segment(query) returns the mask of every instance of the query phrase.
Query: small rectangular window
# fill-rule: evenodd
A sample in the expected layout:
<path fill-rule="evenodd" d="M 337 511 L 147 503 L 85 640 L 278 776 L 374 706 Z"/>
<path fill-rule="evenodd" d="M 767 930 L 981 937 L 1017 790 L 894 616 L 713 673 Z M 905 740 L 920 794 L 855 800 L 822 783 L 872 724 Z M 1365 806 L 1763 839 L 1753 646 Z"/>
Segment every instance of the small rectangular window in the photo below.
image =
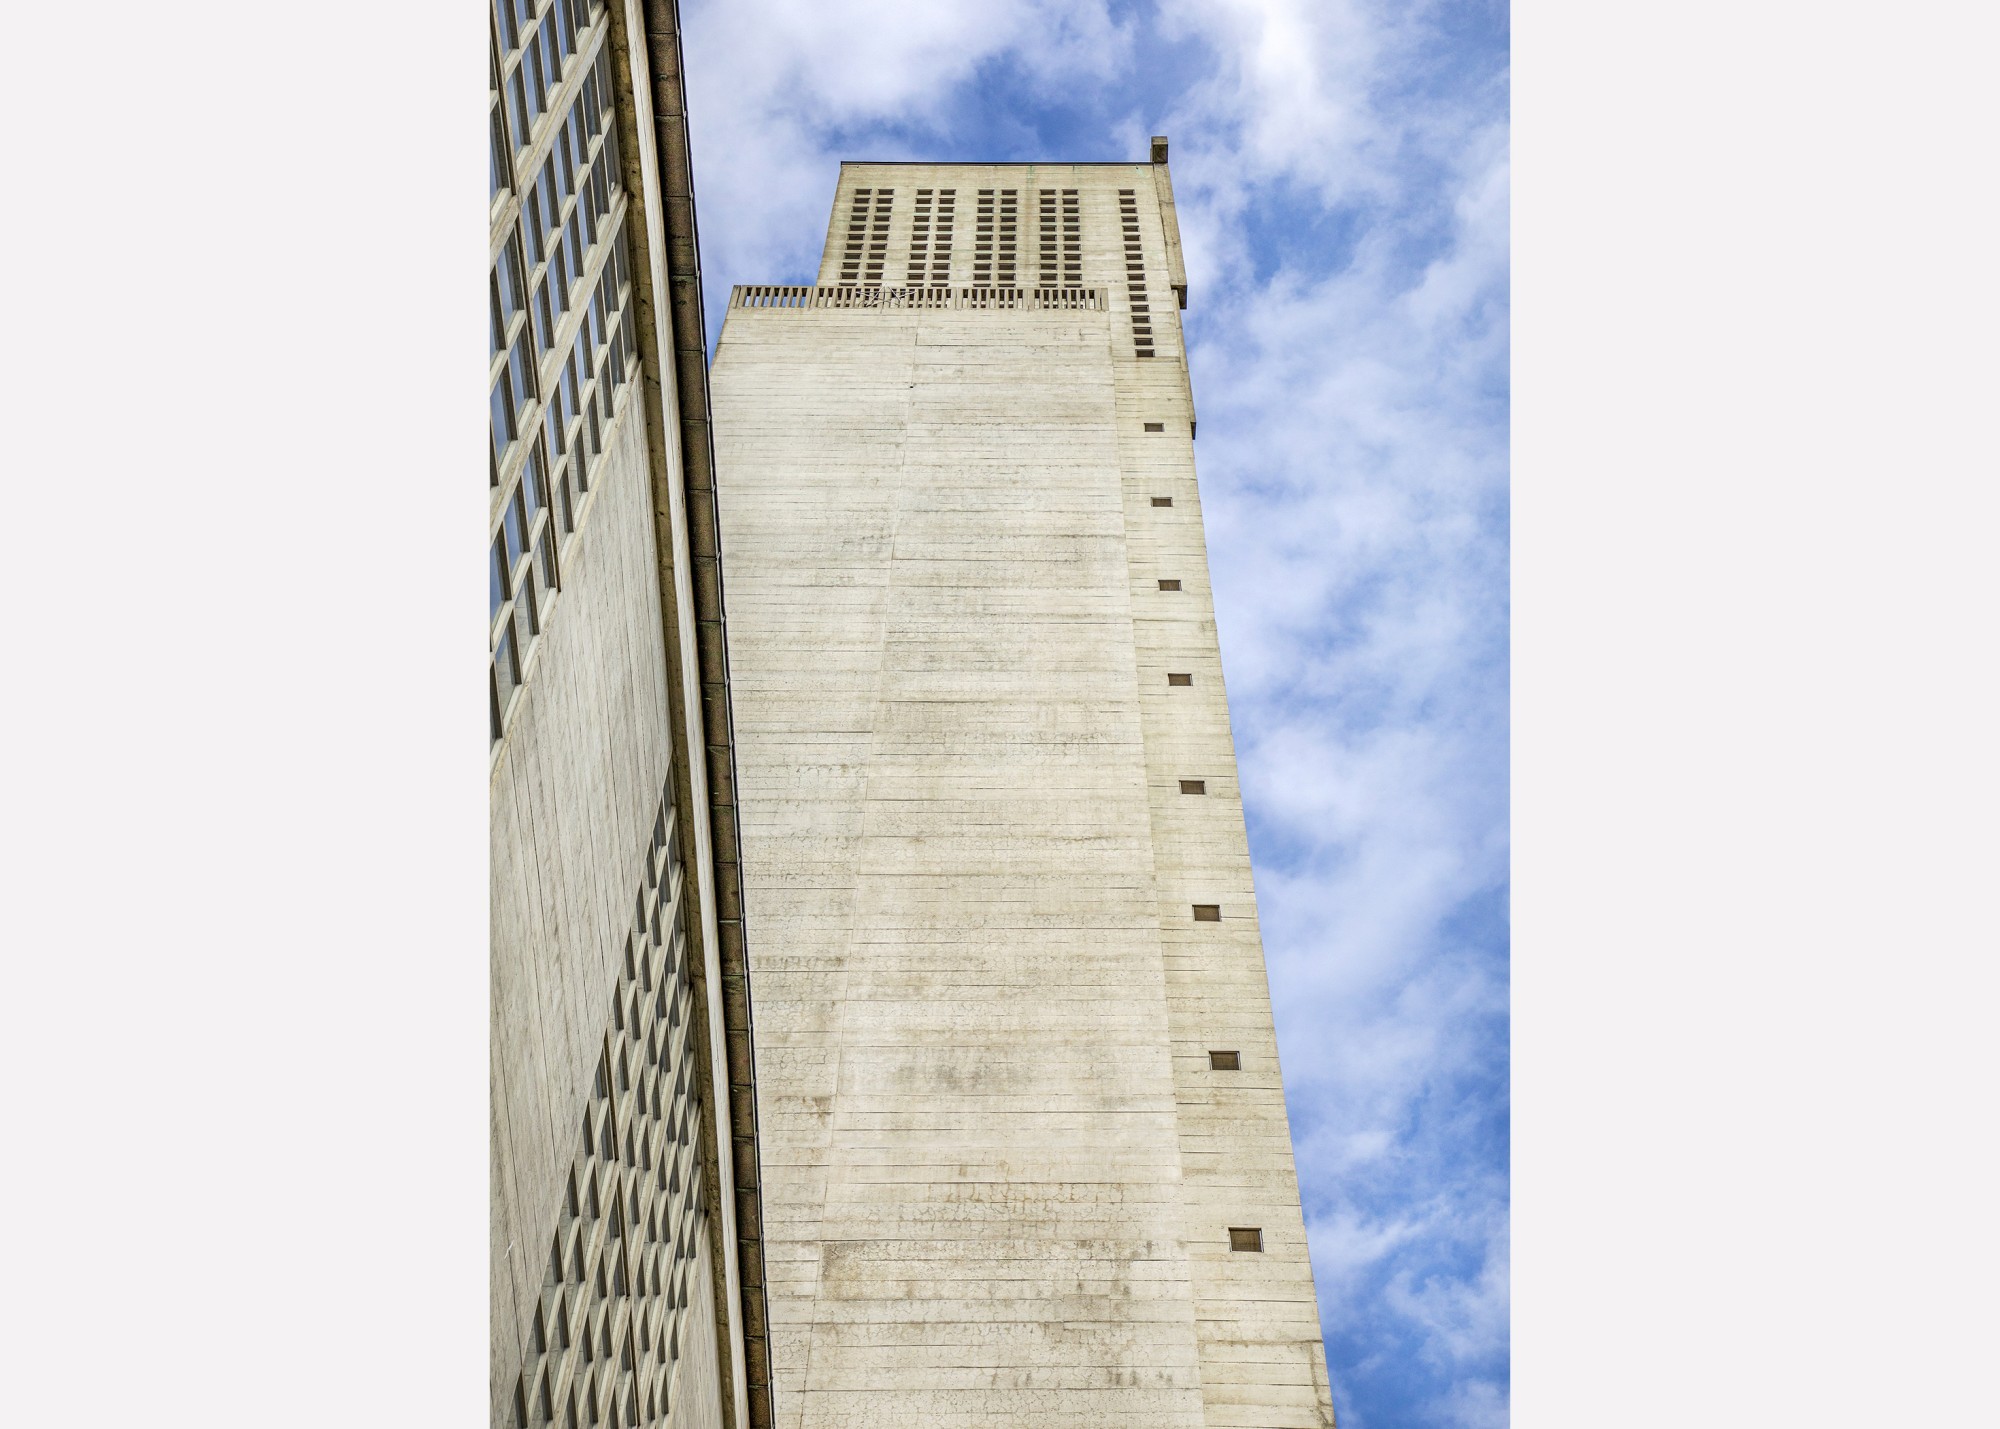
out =
<path fill-rule="evenodd" d="M 1226 1071 L 1240 1070 L 1240 1054 L 1236 1051 L 1210 1050 L 1209 1057 L 1211 1070 Z"/>
<path fill-rule="evenodd" d="M 1184 795 L 1205 795 L 1205 780 L 1199 780 L 1181 779 L 1179 783 L 1180 792 Z"/>
<path fill-rule="evenodd" d="M 1191 673 L 1169 673 L 1167 678 L 1169 686 L 1180 687 L 1187 687 L 1192 685 L 1192 678 Z"/>
<path fill-rule="evenodd" d="M 1144 425 L 1144 430 L 1149 433 L 1162 433 L 1165 425 L 1161 422 L 1146 422 Z"/>
<path fill-rule="evenodd" d="M 1160 591 L 1180 591 L 1182 587 L 1180 579 L 1160 579 L 1157 584 Z"/>
<path fill-rule="evenodd" d="M 1192 905 L 1194 921 L 1211 922 L 1221 922 L 1221 915 L 1219 905 Z"/>
<path fill-rule="evenodd" d="M 1170 497 L 1155 496 L 1151 498 L 1151 506 L 1155 508 L 1171 508 L 1174 500 Z"/>
<path fill-rule="evenodd" d="M 1231 1252 L 1259 1252 L 1263 1250 L 1260 1228 L 1229 1227 L 1230 1246 Z"/>

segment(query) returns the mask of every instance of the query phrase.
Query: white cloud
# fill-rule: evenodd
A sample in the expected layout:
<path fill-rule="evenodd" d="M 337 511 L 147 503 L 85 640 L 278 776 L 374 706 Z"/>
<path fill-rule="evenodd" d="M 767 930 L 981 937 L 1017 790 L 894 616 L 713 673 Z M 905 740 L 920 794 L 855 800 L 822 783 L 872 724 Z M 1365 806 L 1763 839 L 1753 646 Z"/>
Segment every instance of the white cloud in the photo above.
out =
<path fill-rule="evenodd" d="M 1114 24 L 1103 0 L 987 0 L 983 4 L 867 3 L 851 0 L 712 0 L 683 7 L 687 51 L 699 59 L 689 65 L 688 87 L 706 276 L 712 294 L 734 283 L 806 279 L 816 267 L 840 159 L 876 156 L 837 152 L 834 137 L 866 127 L 936 124 L 948 99 L 973 80 L 982 64 L 1009 53 L 1031 58 L 1030 80 L 1045 88 L 1106 79 L 1129 54 L 1129 35 Z"/>
<path fill-rule="evenodd" d="M 1454 1144 L 1497 1108 L 1450 1104 L 1464 1078 L 1490 1089 L 1507 990 L 1498 949 L 1460 946 L 1445 930 L 1456 909 L 1505 883 L 1505 450 L 1507 159 L 1505 116 L 1491 101 L 1393 107 L 1423 36 L 1422 14 L 1272 1 L 1173 9 L 1223 51 L 1223 62 L 1174 119 L 1176 178 L 1200 323 L 1192 365 L 1204 434 L 1198 448 L 1221 634 L 1247 802 L 1258 834 L 1258 886 L 1322 1312 L 1350 1355 L 1333 1377 L 1382 1375 L 1403 1327 L 1448 1390 L 1424 1407 L 1425 1421 L 1481 1429 L 1505 1424 L 1508 1303 L 1503 1176 Z M 1349 216 L 1356 234 L 1349 254 L 1257 254 L 1246 236 L 1257 205 L 1276 202 L 1294 217 Z"/>

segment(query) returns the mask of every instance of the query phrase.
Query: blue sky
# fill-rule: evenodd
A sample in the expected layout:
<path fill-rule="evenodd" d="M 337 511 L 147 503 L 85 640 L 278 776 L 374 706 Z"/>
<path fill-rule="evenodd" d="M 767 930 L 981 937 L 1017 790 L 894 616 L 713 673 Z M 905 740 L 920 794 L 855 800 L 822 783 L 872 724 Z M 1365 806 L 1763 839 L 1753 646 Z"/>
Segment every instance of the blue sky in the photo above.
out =
<path fill-rule="evenodd" d="M 1344 1429 L 1506 1425 L 1508 1418 L 1508 15 L 1504 4 L 1287 0 L 1143 4 L 1001 0 L 964 7 L 823 0 L 684 0 L 697 189 L 711 330 L 733 282 L 811 282 L 840 159 L 1143 159 L 1150 134 L 1168 133 L 1191 286 L 1187 323 L 1200 431 L 1196 454 L 1289 1105 L 1336 1403 Z"/>

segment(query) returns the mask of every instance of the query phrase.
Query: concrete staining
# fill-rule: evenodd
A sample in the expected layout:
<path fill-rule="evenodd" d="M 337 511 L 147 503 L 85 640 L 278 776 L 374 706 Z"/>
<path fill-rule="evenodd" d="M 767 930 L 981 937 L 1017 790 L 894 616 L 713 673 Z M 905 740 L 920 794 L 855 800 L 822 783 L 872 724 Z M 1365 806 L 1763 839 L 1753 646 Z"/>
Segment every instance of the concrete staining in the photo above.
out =
<path fill-rule="evenodd" d="M 1084 283 L 1107 299 L 1096 309 L 732 307 L 712 375 L 755 1033 L 776 1418 L 780 1426 L 1310 1426 L 1333 1420 L 1275 1050 L 1194 482 L 1191 406 L 1172 287 L 1181 280 L 1163 164 L 1072 166 L 844 165 L 822 282 L 835 282 L 855 188 L 893 189 L 885 271 L 905 273 L 916 189 L 957 190 L 951 286 L 970 285 L 978 189 L 1017 190 L 1020 282 L 1036 282 L 1039 190 L 1078 192 Z M 1157 357 L 1136 358 L 1118 191 L 1132 190 Z M 1231 1227 L 1261 1231 L 1262 1252 L 1231 1251 Z M 1212 1070 L 1210 1051 L 1239 1051 L 1241 1071 Z M 1221 922 L 1196 922 L 1194 905 L 1218 905 Z"/>

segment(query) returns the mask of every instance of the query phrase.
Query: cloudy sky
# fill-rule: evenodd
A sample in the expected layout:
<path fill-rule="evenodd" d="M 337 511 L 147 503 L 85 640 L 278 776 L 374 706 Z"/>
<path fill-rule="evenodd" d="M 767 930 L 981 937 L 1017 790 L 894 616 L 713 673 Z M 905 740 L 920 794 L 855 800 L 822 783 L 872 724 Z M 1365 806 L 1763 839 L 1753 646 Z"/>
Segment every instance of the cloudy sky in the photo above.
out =
<path fill-rule="evenodd" d="M 1200 427 L 1197 460 L 1293 1130 L 1335 1398 L 1343 1429 L 1506 1425 L 1508 1414 L 1507 798 L 1508 20 L 1503 0 L 1188 0 L 862 4 L 854 0 L 683 0 L 703 254 L 712 329 L 733 282 L 812 282 L 840 159 L 1142 160 L 1151 133 L 1168 134 L 1191 287 L 1187 318 Z"/>

